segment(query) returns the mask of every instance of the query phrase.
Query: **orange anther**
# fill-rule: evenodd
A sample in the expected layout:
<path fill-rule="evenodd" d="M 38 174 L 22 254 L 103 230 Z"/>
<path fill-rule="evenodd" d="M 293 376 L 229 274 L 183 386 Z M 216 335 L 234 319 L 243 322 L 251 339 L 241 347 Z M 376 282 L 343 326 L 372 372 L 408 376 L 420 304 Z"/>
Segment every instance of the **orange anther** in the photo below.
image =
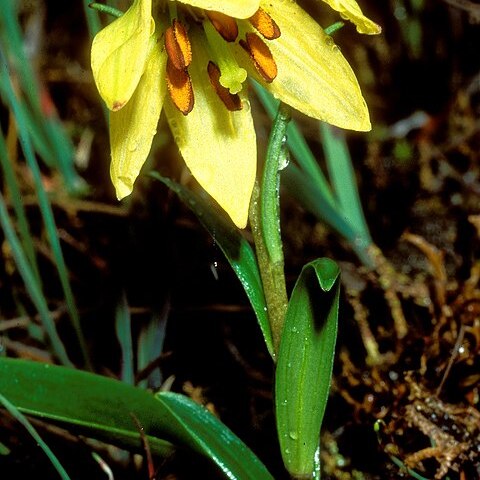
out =
<path fill-rule="evenodd" d="M 257 31 L 265 38 L 269 40 L 272 40 L 280 37 L 281 33 L 280 29 L 276 23 L 267 12 L 260 8 L 259 8 L 255 14 L 251 17 L 249 19 L 250 22 Z"/>
<path fill-rule="evenodd" d="M 208 72 L 210 79 L 211 84 L 219 97 L 229 111 L 237 111 L 242 109 L 242 105 L 241 100 L 238 94 L 231 94 L 228 88 L 221 85 L 219 81 L 221 73 L 217 65 L 210 61 L 208 65 Z"/>
<path fill-rule="evenodd" d="M 187 115 L 193 109 L 194 103 L 194 98 L 193 89 L 190 77 L 186 69 L 177 69 L 171 60 L 168 57 L 166 69 L 166 77 L 168 92 L 174 104 L 182 114 Z"/>
<path fill-rule="evenodd" d="M 217 31 L 226 41 L 231 42 L 235 41 L 238 35 L 238 27 L 236 22 L 233 18 L 226 15 L 222 13 L 213 11 L 206 11 L 206 14 L 212 24 Z"/>
<path fill-rule="evenodd" d="M 246 41 L 241 40 L 240 44 L 250 55 L 257 70 L 267 83 L 271 83 L 276 77 L 278 72 L 276 63 L 269 48 L 261 38 L 254 33 L 246 33 Z"/>
<path fill-rule="evenodd" d="M 165 46 L 167 54 L 173 65 L 178 70 L 182 70 L 190 65 L 192 58 L 191 46 L 186 29 L 178 20 L 174 19 L 172 25 L 165 31 Z"/>

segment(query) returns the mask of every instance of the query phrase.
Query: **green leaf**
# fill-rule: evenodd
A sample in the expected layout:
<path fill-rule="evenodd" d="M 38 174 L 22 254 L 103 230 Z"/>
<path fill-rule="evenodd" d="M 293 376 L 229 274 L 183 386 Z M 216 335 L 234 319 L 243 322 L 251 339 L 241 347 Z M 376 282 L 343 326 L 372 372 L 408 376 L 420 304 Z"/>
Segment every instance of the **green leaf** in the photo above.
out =
<path fill-rule="evenodd" d="M 207 457 L 230 479 L 273 479 L 265 467 L 243 442 L 215 417 L 202 407 L 183 396 L 171 393 L 161 393 L 157 395 L 112 379 L 77 370 L 22 360 L 2 358 L 0 362 L 0 390 L 21 412 L 59 423 L 68 428 L 126 448 L 142 449 L 138 424 L 142 427 L 153 453 L 164 455 L 171 453 L 173 448 L 171 443 L 191 449 Z"/>
<path fill-rule="evenodd" d="M 212 203 L 193 192 L 173 181 L 154 172 L 149 172 L 151 177 L 162 182 L 179 196 L 182 201 L 194 212 L 202 224 L 207 229 L 226 257 L 241 283 L 247 295 L 255 313 L 270 355 L 274 356 L 274 351 L 271 331 L 267 313 L 267 307 L 261 279 L 255 254 L 249 244 L 231 220 L 214 207 Z"/>
<path fill-rule="evenodd" d="M 69 358 L 64 345 L 57 332 L 56 325 L 51 316 L 46 298 L 43 294 L 41 286 L 38 281 L 18 238 L 8 212 L 7 206 L 0 190 L 0 227 L 11 249 L 12 255 L 18 270 L 24 282 L 27 291 L 30 296 L 33 303 L 39 313 L 40 319 L 44 328 L 47 333 L 53 349 L 59 360 L 64 364 L 70 366 L 74 366 Z"/>
<path fill-rule="evenodd" d="M 339 295 L 339 269 L 336 263 L 323 257 L 305 265 L 295 286 L 287 310 L 286 319 L 279 350 L 275 387 L 275 397 L 278 435 L 283 459 L 287 469 L 294 478 L 310 478 L 314 475 L 319 477 L 319 434 L 328 398 L 333 365 L 337 330 Z"/>
<path fill-rule="evenodd" d="M 116 334 L 122 354 L 122 370 L 121 377 L 122 381 L 130 385 L 135 385 L 134 362 L 134 355 L 132 337 L 132 331 L 130 311 L 125 292 L 122 292 L 122 295 L 117 304 L 115 315 L 115 326 Z"/>
<path fill-rule="evenodd" d="M 24 415 L 0 393 L 0 404 L 20 423 L 21 423 L 36 442 L 45 453 L 58 473 L 62 480 L 70 480 L 70 477 L 52 451 L 40 436 L 32 425 Z"/>
<path fill-rule="evenodd" d="M 335 200 L 328 182 L 319 166 L 317 161 L 295 121 L 291 120 L 287 129 L 287 144 L 292 154 L 300 166 L 302 171 L 315 185 L 318 190 L 318 195 L 322 197 L 322 202 L 327 204 L 332 207 L 335 207 Z M 250 82 L 270 118 L 273 120 L 278 109 L 279 101 L 275 99 L 271 93 L 254 80 Z M 284 176 L 289 176 L 288 170 L 286 170 Z"/>
<path fill-rule="evenodd" d="M 85 338 L 81 327 L 80 316 L 77 308 L 59 238 L 52 207 L 44 186 L 40 168 L 35 155 L 27 123 L 21 104 L 14 91 L 6 61 L 1 56 L 0 50 L 0 83 L 4 85 L 5 94 L 16 121 L 20 143 L 35 186 L 39 207 L 54 260 L 59 278 L 64 293 L 67 308 L 86 366 L 91 370 L 91 364 Z"/>
<path fill-rule="evenodd" d="M 339 208 L 347 220 L 363 239 L 363 242 L 368 244 L 372 241 L 364 215 L 358 191 L 355 173 L 350 155 L 343 131 L 335 128 L 325 123 L 321 122 L 320 127 L 322 142 L 330 178 L 334 187 L 335 195 L 338 200 Z"/>
<path fill-rule="evenodd" d="M 168 392 L 164 392 L 157 395 L 166 407 L 170 408 L 173 415 L 177 417 L 179 421 L 178 427 L 172 423 L 172 428 L 178 440 L 201 453 L 205 454 L 219 466 L 227 478 L 243 480 L 252 479 L 252 480 L 273 479 L 268 471 L 245 445 L 214 416 L 207 410 L 183 395 Z"/>

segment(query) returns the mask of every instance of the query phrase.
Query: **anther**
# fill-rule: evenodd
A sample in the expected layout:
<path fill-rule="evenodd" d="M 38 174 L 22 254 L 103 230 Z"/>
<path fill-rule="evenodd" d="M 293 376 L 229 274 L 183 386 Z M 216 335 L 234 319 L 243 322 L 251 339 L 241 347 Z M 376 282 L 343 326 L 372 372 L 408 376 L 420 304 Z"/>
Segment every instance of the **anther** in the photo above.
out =
<path fill-rule="evenodd" d="M 166 73 L 166 79 L 168 91 L 173 103 L 184 116 L 190 113 L 194 105 L 194 95 L 191 80 L 187 69 L 177 69 L 169 57 L 167 60 Z"/>
<path fill-rule="evenodd" d="M 236 22 L 233 18 L 226 15 L 222 13 L 213 11 L 206 11 L 205 13 L 210 21 L 217 31 L 227 42 L 231 42 L 235 41 L 238 35 L 238 26 Z"/>
<path fill-rule="evenodd" d="M 174 67 L 178 70 L 182 70 L 190 65 L 192 58 L 191 46 L 186 29 L 178 20 L 174 19 L 172 25 L 165 31 L 165 46 L 167 54 Z"/>
<path fill-rule="evenodd" d="M 263 10 L 264 9 L 259 8 L 253 16 L 249 18 L 249 20 L 253 27 L 265 38 L 269 40 L 273 40 L 279 38 L 281 34 L 281 32 L 278 26 L 268 13 Z"/>
<path fill-rule="evenodd" d="M 249 54 L 257 70 L 266 82 L 271 83 L 276 77 L 278 72 L 276 63 L 269 48 L 261 38 L 254 33 L 246 33 L 246 41 L 240 40 L 240 44 Z"/>
<path fill-rule="evenodd" d="M 229 111 L 237 111 L 242 109 L 242 105 L 241 100 L 238 94 L 231 94 L 228 88 L 221 85 L 219 80 L 221 74 L 220 70 L 216 64 L 210 61 L 207 69 L 211 84 L 220 99 L 224 104 Z"/>

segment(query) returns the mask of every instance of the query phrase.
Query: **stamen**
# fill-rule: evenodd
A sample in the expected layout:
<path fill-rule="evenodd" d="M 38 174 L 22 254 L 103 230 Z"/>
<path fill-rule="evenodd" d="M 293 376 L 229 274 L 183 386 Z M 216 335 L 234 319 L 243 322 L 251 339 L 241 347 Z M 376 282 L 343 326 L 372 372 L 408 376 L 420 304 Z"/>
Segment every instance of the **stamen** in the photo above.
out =
<path fill-rule="evenodd" d="M 213 11 L 205 11 L 206 15 L 219 34 L 228 42 L 234 42 L 238 35 L 238 26 L 236 22 L 233 18 L 226 15 L 222 13 Z"/>
<path fill-rule="evenodd" d="M 192 58 L 191 46 L 186 29 L 177 19 L 174 19 L 172 25 L 165 31 L 165 46 L 167 54 L 169 58 L 177 70 L 182 70 L 190 65 Z"/>
<path fill-rule="evenodd" d="M 191 80 L 188 71 L 185 69 L 177 69 L 171 60 L 168 57 L 166 69 L 166 81 L 169 94 L 174 104 L 183 115 L 190 113 L 194 105 L 194 95 Z"/>
<path fill-rule="evenodd" d="M 271 83 L 276 77 L 278 72 L 276 63 L 269 48 L 261 38 L 254 33 L 246 33 L 246 41 L 240 40 L 240 44 L 250 55 L 257 70 L 267 83 Z"/>
<path fill-rule="evenodd" d="M 204 31 L 206 35 L 211 57 L 215 60 L 219 67 L 221 74 L 219 81 L 222 86 L 229 89 L 231 94 L 236 94 L 242 90 L 243 84 L 247 77 L 247 71 L 239 66 L 231 51 L 230 47 L 210 22 L 206 19 L 203 23 Z"/>
<path fill-rule="evenodd" d="M 242 109 L 242 105 L 241 100 L 238 94 L 231 94 L 229 90 L 220 84 L 220 81 L 219 81 L 221 73 L 217 65 L 210 61 L 208 65 L 208 72 L 210 79 L 211 84 L 215 90 L 220 99 L 224 104 L 229 111 L 237 111 Z"/>
<path fill-rule="evenodd" d="M 253 27 L 265 38 L 269 40 L 273 40 L 279 38 L 281 34 L 281 32 L 278 26 L 268 13 L 263 10 L 264 9 L 259 8 L 253 16 L 249 18 L 249 20 Z"/>

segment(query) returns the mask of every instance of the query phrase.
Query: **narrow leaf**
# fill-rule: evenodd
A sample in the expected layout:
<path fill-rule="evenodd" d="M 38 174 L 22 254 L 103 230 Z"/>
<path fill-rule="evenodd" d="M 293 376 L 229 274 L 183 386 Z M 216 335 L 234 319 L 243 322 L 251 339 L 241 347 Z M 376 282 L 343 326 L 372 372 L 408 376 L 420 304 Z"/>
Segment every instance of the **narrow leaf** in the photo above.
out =
<path fill-rule="evenodd" d="M 177 194 L 182 201 L 194 212 L 200 221 L 212 236 L 223 252 L 240 281 L 249 299 L 255 313 L 269 352 L 273 356 L 274 351 L 270 326 L 268 320 L 266 303 L 256 257 L 250 245 L 230 220 L 205 199 L 175 182 L 152 171 L 149 176 L 162 182 Z"/>
<path fill-rule="evenodd" d="M 286 468 L 294 478 L 311 478 L 319 475 L 318 468 L 319 434 L 328 398 L 334 357 L 337 328 L 339 293 L 339 267 L 331 260 L 322 258 L 305 265 L 295 286 L 289 303 L 279 351 L 275 385 L 275 397 L 278 433 L 281 451 Z"/>
<path fill-rule="evenodd" d="M 64 365 L 73 366 L 73 364 L 68 356 L 64 345 L 57 332 L 55 323 L 51 317 L 47 302 L 42 290 L 41 285 L 37 282 L 35 274 L 21 245 L 20 241 L 15 232 L 14 227 L 10 219 L 7 208 L 2 194 L 0 191 L 0 226 L 11 249 L 13 258 L 17 267 L 18 271 L 24 282 L 27 291 L 33 303 L 39 314 L 43 326 L 51 343 L 53 349 L 58 358 Z"/>
<path fill-rule="evenodd" d="M 119 342 L 122 354 L 122 372 L 121 377 L 124 382 L 130 385 L 134 385 L 135 381 L 134 374 L 134 357 L 131 326 L 131 318 L 126 296 L 124 291 L 117 305 L 115 313 L 115 325 L 116 335 Z"/>
<path fill-rule="evenodd" d="M 293 156 L 297 161 L 301 168 L 317 187 L 324 203 L 335 206 L 335 200 L 328 182 L 319 166 L 317 161 L 307 143 L 296 122 L 292 120 L 288 125 L 286 138 L 288 146 Z M 273 97 L 274 96 L 258 83 L 253 80 L 251 83 L 258 97 L 270 118 L 272 120 L 274 119 L 280 102 Z M 285 175 L 289 175 L 288 170 L 286 170 Z"/>
<path fill-rule="evenodd" d="M 296 165 L 291 163 L 286 170 L 282 178 L 282 185 L 288 188 L 290 194 L 300 202 L 303 207 L 315 215 L 319 220 L 323 221 L 345 238 L 351 247 L 365 266 L 369 267 L 373 267 L 374 263 L 369 249 L 372 245 L 371 241 L 361 235 L 341 213 L 338 206 L 333 207 L 325 201 L 323 195 L 307 175 L 299 169 Z"/>
<path fill-rule="evenodd" d="M 40 436 L 32 425 L 24 415 L 0 393 L 0 402 L 13 417 L 20 423 L 21 423 L 36 442 L 45 453 L 60 476 L 64 480 L 70 480 L 70 477 L 52 451 Z"/>
<path fill-rule="evenodd" d="M 87 367 L 91 368 L 88 351 L 80 322 L 80 316 L 75 301 L 69 278 L 68 271 L 63 255 L 52 208 L 42 180 L 41 171 L 35 156 L 26 120 L 21 105 L 14 92 L 13 87 L 9 78 L 9 71 L 4 59 L 0 57 L 0 78 L 3 82 L 6 89 L 6 95 L 18 126 L 19 137 L 26 162 L 32 174 L 38 200 L 38 203 L 45 227 L 46 232 L 55 262 L 60 281 L 65 297 L 65 299 L 71 322 L 77 337 L 79 345 Z"/>
<path fill-rule="evenodd" d="M 23 206 L 20 187 L 15 174 L 12 160 L 10 157 L 5 140 L 2 133 L 0 131 L 0 163 L 3 173 L 6 185 L 9 190 L 11 202 L 17 218 L 19 234 L 24 251 L 36 280 L 36 283 L 41 287 L 42 284 L 37 262 L 35 251 L 33 244 L 33 238 L 31 234 L 24 205 Z"/>
<path fill-rule="evenodd" d="M 371 243 L 371 238 L 365 218 L 359 196 L 355 174 L 350 154 L 342 131 L 322 122 L 320 126 L 323 147 L 330 177 L 340 209 L 345 217 L 356 231 L 358 231 L 366 243 Z"/>

